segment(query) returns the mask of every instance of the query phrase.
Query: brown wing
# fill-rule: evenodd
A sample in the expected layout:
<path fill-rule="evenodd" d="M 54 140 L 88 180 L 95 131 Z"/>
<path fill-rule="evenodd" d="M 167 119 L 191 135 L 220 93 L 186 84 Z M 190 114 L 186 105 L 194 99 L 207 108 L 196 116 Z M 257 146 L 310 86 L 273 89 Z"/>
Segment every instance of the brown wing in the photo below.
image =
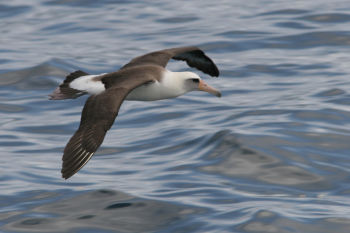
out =
<path fill-rule="evenodd" d="M 90 159 L 101 144 L 102 143 L 106 133 L 112 126 L 117 115 L 120 107 L 124 99 L 130 90 L 125 88 L 111 88 L 98 95 L 90 96 L 86 102 L 82 112 L 80 125 L 78 129 L 69 141 L 64 150 L 62 169 L 62 177 L 67 179 L 80 170 Z"/>
<path fill-rule="evenodd" d="M 184 47 L 167 49 L 149 53 L 132 59 L 129 63 L 122 67 L 122 69 L 140 65 L 149 64 L 159 65 L 160 66 L 165 67 L 170 59 L 181 60 L 186 61 L 189 66 L 196 68 L 201 71 L 215 77 L 215 76 L 219 76 L 219 70 L 215 64 L 203 51 L 196 47 L 192 46 L 193 47 Z"/>

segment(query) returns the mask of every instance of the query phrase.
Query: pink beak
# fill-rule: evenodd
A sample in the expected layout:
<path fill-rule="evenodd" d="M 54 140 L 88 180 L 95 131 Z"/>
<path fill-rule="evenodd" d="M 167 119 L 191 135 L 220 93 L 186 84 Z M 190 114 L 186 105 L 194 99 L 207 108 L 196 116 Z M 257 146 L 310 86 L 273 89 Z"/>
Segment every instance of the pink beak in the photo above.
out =
<path fill-rule="evenodd" d="M 200 91 L 204 91 L 209 93 L 218 97 L 221 97 L 221 92 L 216 89 L 212 87 L 207 84 L 202 80 L 200 80 L 198 86 L 198 87 Z"/>

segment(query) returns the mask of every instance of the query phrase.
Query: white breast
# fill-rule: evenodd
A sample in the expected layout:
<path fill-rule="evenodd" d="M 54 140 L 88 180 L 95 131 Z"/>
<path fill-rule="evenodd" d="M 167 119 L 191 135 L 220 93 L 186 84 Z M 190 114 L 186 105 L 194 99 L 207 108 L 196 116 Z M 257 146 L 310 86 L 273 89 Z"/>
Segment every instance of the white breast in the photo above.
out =
<path fill-rule="evenodd" d="M 184 88 L 183 79 L 177 77 L 176 72 L 166 71 L 163 75 L 161 82 L 155 81 L 155 82 L 143 85 L 136 88 L 132 91 L 129 94 L 126 98 L 126 100 L 133 100 L 148 101 L 159 100 L 163 99 L 172 98 L 182 95 L 187 92 Z"/>

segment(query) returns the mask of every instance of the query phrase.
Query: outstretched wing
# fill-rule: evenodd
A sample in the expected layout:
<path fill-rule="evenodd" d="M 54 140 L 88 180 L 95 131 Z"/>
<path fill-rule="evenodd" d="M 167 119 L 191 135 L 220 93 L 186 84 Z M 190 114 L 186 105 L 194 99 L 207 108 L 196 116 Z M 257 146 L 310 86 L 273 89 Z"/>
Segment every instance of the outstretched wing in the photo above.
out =
<path fill-rule="evenodd" d="M 119 109 L 124 99 L 130 90 L 128 89 L 118 87 L 120 88 L 111 88 L 100 94 L 90 96 L 86 102 L 82 112 L 80 125 L 78 129 L 69 141 L 64 150 L 62 169 L 62 177 L 67 179 L 80 170 L 90 159 L 101 144 L 102 143 L 106 133 L 112 126 L 116 117 L 117 117 Z"/>
<path fill-rule="evenodd" d="M 167 49 L 149 53 L 132 59 L 129 63 L 123 66 L 122 69 L 127 68 L 134 66 L 148 64 L 153 64 L 165 67 L 170 59 L 181 60 L 186 61 L 189 66 L 200 70 L 205 73 L 215 77 L 219 76 L 219 71 L 217 67 L 213 61 L 201 50 L 197 47 L 191 46 L 193 47 L 184 47 Z"/>

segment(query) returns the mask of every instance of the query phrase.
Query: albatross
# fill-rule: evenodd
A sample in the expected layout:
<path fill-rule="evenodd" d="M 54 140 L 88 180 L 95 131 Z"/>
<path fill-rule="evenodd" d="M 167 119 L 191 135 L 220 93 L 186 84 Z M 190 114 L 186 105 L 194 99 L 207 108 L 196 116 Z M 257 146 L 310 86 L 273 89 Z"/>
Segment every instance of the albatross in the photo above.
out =
<path fill-rule="evenodd" d="M 113 124 L 118 114 L 120 107 L 124 100 L 152 101 L 177 97 L 191 91 L 204 91 L 221 98 L 221 92 L 205 83 L 196 73 L 190 72 L 173 72 L 165 68 L 170 59 L 186 61 L 189 66 L 197 69 L 211 76 L 215 77 L 219 77 L 219 70 L 215 64 L 202 50 L 197 47 L 192 46 L 166 49 L 149 53 L 135 58 L 115 72 L 93 75 L 87 73 L 79 70 L 68 75 L 65 79 L 50 96 L 51 100 L 73 99 L 86 94 L 90 95 L 87 100 L 82 111 L 80 124 L 78 129 L 70 139 L 65 147 L 62 159 L 62 168 L 61 172 L 64 179 L 68 179 L 80 170 L 91 158 L 102 143 L 107 132 Z"/>

